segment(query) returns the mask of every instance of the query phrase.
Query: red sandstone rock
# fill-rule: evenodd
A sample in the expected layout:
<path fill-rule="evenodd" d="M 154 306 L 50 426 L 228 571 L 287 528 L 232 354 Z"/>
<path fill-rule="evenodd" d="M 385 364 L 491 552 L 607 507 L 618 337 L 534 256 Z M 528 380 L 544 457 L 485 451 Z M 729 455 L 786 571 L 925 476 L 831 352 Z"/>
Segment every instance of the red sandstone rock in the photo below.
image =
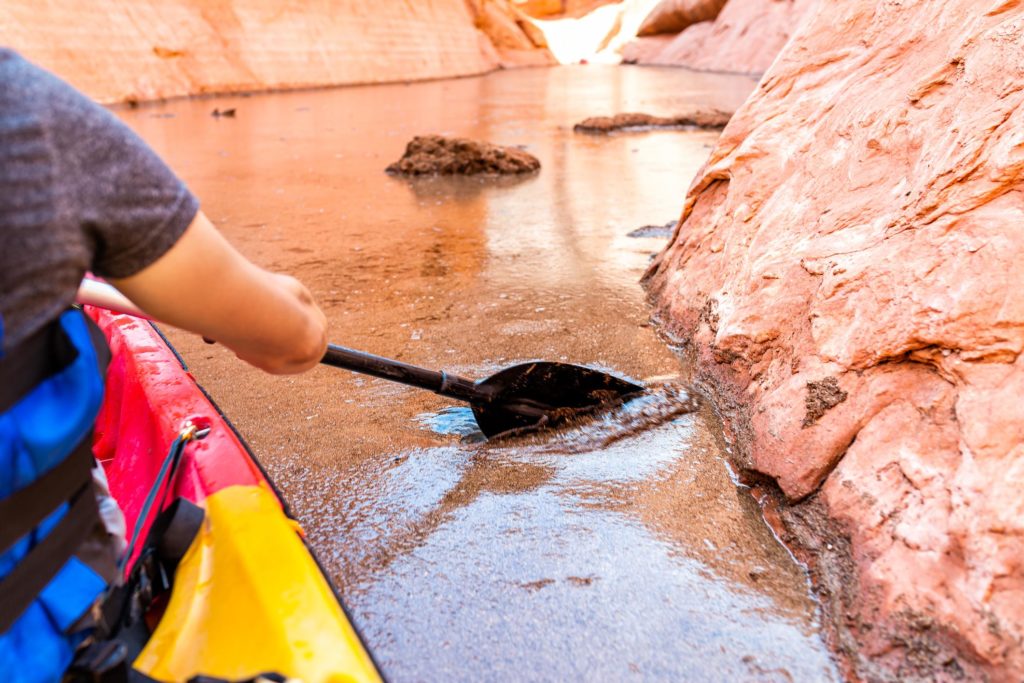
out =
<path fill-rule="evenodd" d="M 500 49 L 527 50 L 536 47 L 531 40 L 518 25 L 509 8 L 489 0 L 480 0 L 470 5 L 474 8 L 475 16 L 475 25 L 490 37 L 495 46 Z"/>
<path fill-rule="evenodd" d="M 108 0 L 99 4 L 67 0 L 5 0 L 0 3 L 0 29 L 3 44 L 53 72 L 101 102 L 134 101 L 211 92 L 229 92 L 411 80 L 480 74 L 502 66 L 551 64 L 554 58 L 529 37 L 534 31 L 518 22 L 508 0 L 434 0 L 430 2 L 380 2 L 372 0 L 324 0 L 315 4 L 282 0 L 173 0 Z"/>
<path fill-rule="evenodd" d="M 547 43 L 543 32 L 524 15 L 509 4 L 507 0 L 466 0 L 473 14 L 474 23 L 490 40 L 496 48 L 499 62 L 502 67 L 531 66 L 543 66 L 557 64 L 554 56 L 546 49 Z"/>
<path fill-rule="evenodd" d="M 538 18 L 579 17 L 589 13 L 602 6 L 621 2 L 621 0 L 513 0 L 513 5 L 530 16 Z"/>
<path fill-rule="evenodd" d="M 759 74 L 767 69 L 799 25 L 803 14 L 818 0 L 729 0 L 713 21 L 701 21 L 689 25 L 671 41 L 657 51 L 635 47 L 625 54 L 632 61 L 643 64 L 674 65 L 701 70 Z"/>
<path fill-rule="evenodd" d="M 675 331 L 689 339 L 700 364 L 700 380 L 716 392 L 742 468 L 774 478 L 791 503 L 785 516 L 810 558 L 841 648 L 857 676 L 869 680 L 1022 680 L 1024 673 L 1024 244 L 1024 153 L 1024 24 L 1020 4 L 994 0 L 884 3 L 857 0 L 811 6 L 802 27 L 734 118 L 690 188 L 676 236 L 648 274 L 652 295 Z"/>
<path fill-rule="evenodd" d="M 500 66 L 507 69 L 517 67 L 547 67 L 557 64 L 555 57 L 547 48 L 548 44 L 543 32 L 524 14 L 517 9 L 506 0 L 466 0 L 473 14 L 473 23 L 494 45 L 497 51 Z"/>
<path fill-rule="evenodd" d="M 713 21 L 717 16 L 726 3 L 726 0 L 662 0 L 644 20 L 637 32 L 637 36 L 649 36 L 661 34 L 676 34 L 693 24 L 706 21 Z"/>

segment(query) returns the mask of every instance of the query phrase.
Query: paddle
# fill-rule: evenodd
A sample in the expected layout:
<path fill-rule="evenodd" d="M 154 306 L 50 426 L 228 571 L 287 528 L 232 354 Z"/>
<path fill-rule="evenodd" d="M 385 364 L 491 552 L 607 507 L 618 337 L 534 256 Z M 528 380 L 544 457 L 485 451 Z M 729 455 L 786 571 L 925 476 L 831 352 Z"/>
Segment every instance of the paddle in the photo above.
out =
<path fill-rule="evenodd" d="M 444 396 L 469 403 L 481 431 L 489 437 L 508 432 L 555 426 L 643 391 L 641 386 L 593 369 L 572 364 L 537 361 L 513 366 L 477 381 L 440 371 L 436 371 L 330 344 L 321 363 L 429 390 Z M 88 279 L 82 282 L 77 298 L 78 302 L 149 318 L 111 285 Z"/>

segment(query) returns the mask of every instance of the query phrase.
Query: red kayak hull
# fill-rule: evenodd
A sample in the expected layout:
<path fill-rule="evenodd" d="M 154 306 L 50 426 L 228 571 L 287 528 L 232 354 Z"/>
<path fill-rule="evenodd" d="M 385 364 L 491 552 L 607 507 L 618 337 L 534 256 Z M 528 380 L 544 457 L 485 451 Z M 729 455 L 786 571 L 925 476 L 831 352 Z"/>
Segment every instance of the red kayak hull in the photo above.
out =
<path fill-rule="evenodd" d="M 89 307 L 88 312 L 104 332 L 113 355 L 107 378 L 105 401 L 96 422 L 94 454 L 105 466 L 112 494 L 124 512 L 130 533 L 170 446 L 189 420 L 210 427 L 208 435 L 186 447 L 169 498 L 180 496 L 197 503 L 225 487 L 233 485 L 257 485 L 270 487 L 268 480 L 223 415 L 199 388 L 192 376 L 150 322 L 141 319 Z M 151 518 L 141 532 L 145 536 Z"/>

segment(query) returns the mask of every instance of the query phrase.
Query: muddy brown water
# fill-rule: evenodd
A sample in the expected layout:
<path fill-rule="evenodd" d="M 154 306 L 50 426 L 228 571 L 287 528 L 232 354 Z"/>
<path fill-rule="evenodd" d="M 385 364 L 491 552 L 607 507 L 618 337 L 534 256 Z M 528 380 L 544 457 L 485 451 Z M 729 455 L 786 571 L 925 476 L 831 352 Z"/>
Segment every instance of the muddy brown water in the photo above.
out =
<path fill-rule="evenodd" d="M 587 425 L 531 440 L 479 443 L 468 409 L 425 392 L 323 366 L 299 377 L 271 378 L 245 366 L 225 350 L 172 330 L 170 336 L 196 375 L 241 430 L 292 506 L 386 675 L 394 680 L 838 680 L 803 572 L 774 538 L 751 497 L 731 477 L 714 417 L 706 407 L 691 412 L 679 359 L 651 327 L 638 278 L 665 237 L 627 237 L 637 226 L 662 224 L 678 215 L 685 190 L 718 134 L 714 132 L 655 132 L 599 138 L 572 134 L 573 124 L 589 116 L 637 110 L 667 116 L 699 106 L 732 109 L 755 85 L 747 78 L 635 67 L 564 67 L 513 71 L 460 80 L 179 101 L 116 112 L 160 152 L 199 196 L 208 215 L 246 255 L 265 267 L 295 273 L 311 287 L 330 320 L 332 340 L 344 345 L 478 378 L 514 363 L 540 358 L 588 364 L 634 379 L 657 378 L 649 395 Z M 414 135 L 427 133 L 465 136 L 524 148 L 542 159 L 539 174 L 514 179 L 450 178 L 405 180 L 383 173 Z M 235 118 L 212 118 L 213 108 L 236 108 Z"/>

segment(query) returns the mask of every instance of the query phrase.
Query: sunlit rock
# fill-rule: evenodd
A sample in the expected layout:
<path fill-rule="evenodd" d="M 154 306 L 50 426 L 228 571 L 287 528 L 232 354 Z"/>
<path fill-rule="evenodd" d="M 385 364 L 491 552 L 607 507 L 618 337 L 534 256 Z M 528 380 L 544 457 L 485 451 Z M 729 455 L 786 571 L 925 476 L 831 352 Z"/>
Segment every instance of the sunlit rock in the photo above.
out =
<path fill-rule="evenodd" d="M 726 3 L 726 0 L 662 0 L 644 20 L 637 32 L 638 36 L 648 36 L 662 34 L 676 34 L 693 24 L 701 22 L 714 20 Z"/>
<path fill-rule="evenodd" d="M 6 0 L 0 4 L 0 22 L 4 43 L 101 102 L 136 101 L 213 92 L 234 92 L 427 79 L 481 74 L 503 66 L 552 64 L 555 60 L 543 44 L 543 36 L 511 7 L 510 0 L 442 0 L 435 2 L 378 2 L 371 0 L 329 0 L 319 3 L 247 0 L 205 1 L 111 0 L 97 4 L 71 1 Z"/>
<path fill-rule="evenodd" d="M 511 0 L 514 7 L 533 17 L 543 18 L 578 17 L 588 13 L 599 7 L 610 4 L 618 4 L 622 0 Z"/>
<path fill-rule="evenodd" d="M 808 8 L 819 0 L 728 0 L 718 13 L 709 19 L 692 22 L 680 22 L 686 27 L 672 39 L 652 34 L 642 37 L 623 48 L 622 55 L 624 61 L 633 63 L 682 66 L 702 70 L 760 74 L 766 70 L 798 27 Z M 695 19 L 710 14 L 709 9 L 702 6 L 703 15 L 695 9 L 689 16 Z M 667 20 L 662 24 L 668 26 Z"/>
<path fill-rule="evenodd" d="M 621 2 L 605 3 L 591 3 L 598 6 L 591 11 L 579 15 L 566 13 L 555 19 L 534 21 L 535 25 L 544 33 L 547 45 L 559 62 L 564 64 L 587 63 L 617 64 L 621 62 L 623 48 L 635 39 L 641 23 L 657 4 L 659 0 L 622 0 Z"/>

